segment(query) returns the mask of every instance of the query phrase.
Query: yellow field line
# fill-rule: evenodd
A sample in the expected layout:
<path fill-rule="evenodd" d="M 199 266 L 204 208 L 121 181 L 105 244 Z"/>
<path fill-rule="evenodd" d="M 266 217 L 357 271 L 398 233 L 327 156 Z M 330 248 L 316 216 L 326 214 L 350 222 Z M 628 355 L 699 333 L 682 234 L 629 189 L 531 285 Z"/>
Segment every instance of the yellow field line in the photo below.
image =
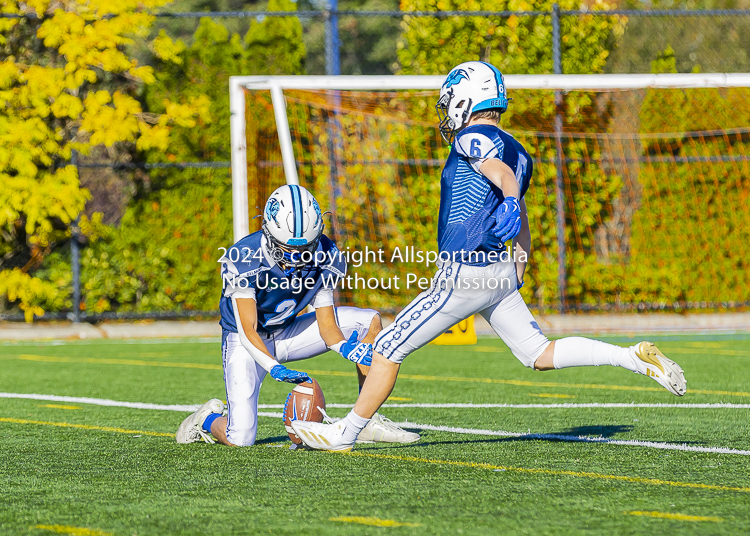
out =
<path fill-rule="evenodd" d="M 467 346 L 466 348 L 471 351 L 483 353 L 511 353 L 504 348 L 500 347 L 486 346 L 477 345 L 475 346 Z"/>
<path fill-rule="evenodd" d="M 657 518 L 678 520 L 685 521 L 703 521 L 722 522 L 724 519 L 717 517 L 693 516 L 679 513 L 670 513 L 654 511 L 631 511 L 624 514 L 639 516 L 645 516 Z"/>
<path fill-rule="evenodd" d="M 54 404 L 42 404 L 44 405 L 40 405 L 37 407 L 42 407 L 59 409 L 72 410 L 78 410 L 82 408 L 79 406 L 70 405 Z"/>
<path fill-rule="evenodd" d="M 148 431 L 131 430 L 120 428 L 68 423 L 62 422 L 52 422 L 21 419 L 7 418 L 0 418 L 0 422 L 19 424 L 29 424 L 51 426 L 69 428 L 75 428 L 89 430 L 95 430 L 135 435 L 143 435 L 161 437 L 174 437 L 176 434 L 168 433 L 164 433 Z"/>
<path fill-rule="evenodd" d="M 47 356 L 23 354 L 18 359 L 30 361 L 70 363 L 103 364 L 112 365 L 146 366 L 155 367 L 182 368 L 210 370 L 223 370 L 221 365 L 195 363 L 173 362 L 147 361 L 127 359 L 84 358 L 78 358 L 51 356 Z"/>
<path fill-rule="evenodd" d="M 680 345 L 694 348 L 705 349 L 711 349 L 724 348 L 728 343 L 734 341 L 687 341 L 685 342 L 679 343 Z M 671 344 L 677 344 L 674 342 L 665 342 L 664 345 Z"/>
<path fill-rule="evenodd" d="M 702 349 L 704 353 L 716 355 L 731 356 L 750 357 L 750 353 L 746 351 L 721 349 L 706 348 Z M 681 348 L 670 348 L 663 351 L 667 354 L 695 354 L 697 349 Z"/>
<path fill-rule="evenodd" d="M 597 384 L 580 384 L 487 378 L 475 377 L 461 377 L 403 374 L 399 374 L 399 378 L 408 380 L 473 383 L 498 384 L 531 387 L 586 389 L 652 392 L 663 392 L 664 388 L 653 386 L 632 386 Z M 73 363 L 102 364 L 178 368 L 213 370 L 223 370 L 221 365 L 194 363 L 146 361 L 119 359 L 89 358 L 77 358 L 34 355 L 24 354 L 17 358 L 30 361 Z M 688 393 L 693 394 L 750 397 L 750 392 L 742 392 L 711 390 L 690 389 Z M 307 374 L 323 376 L 348 377 L 356 377 L 356 372 L 310 370 L 306 370 Z"/>
<path fill-rule="evenodd" d="M 58 525 L 37 525 L 32 528 L 37 529 L 51 531 L 60 534 L 65 534 L 73 536 L 111 536 L 111 533 L 105 532 L 98 529 L 93 529 L 82 527 L 77 527 Z"/>
<path fill-rule="evenodd" d="M 667 486 L 717 491 L 728 491 L 744 493 L 750 493 L 750 487 L 737 487 L 673 481 L 648 478 L 573 471 L 515 467 L 511 466 L 501 466 L 480 462 L 470 462 L 434 459 L 395 455 L 377 454 L 359 451 L 339 453 L 348 456 L 355 456 L 391 460 L 423 463 L 439 465 L 454 466 L 531 474 L 536 474 L 598 479 L 619 481 L 639 484 Z"/>
<path fill-rule="evenodd" d="M 339 517 L 335 517 L 329 518 L 329 521 L 343 522 L 348 523 L 354 523 L 373 526 L 384 527 L 398 527 L 402 526 L 413 527 L 418 527 L 422 524 L 415 523 L 399 522 L 392 520 L 385 520 L 373 517 L 348 516 L 343 516 Z"/>

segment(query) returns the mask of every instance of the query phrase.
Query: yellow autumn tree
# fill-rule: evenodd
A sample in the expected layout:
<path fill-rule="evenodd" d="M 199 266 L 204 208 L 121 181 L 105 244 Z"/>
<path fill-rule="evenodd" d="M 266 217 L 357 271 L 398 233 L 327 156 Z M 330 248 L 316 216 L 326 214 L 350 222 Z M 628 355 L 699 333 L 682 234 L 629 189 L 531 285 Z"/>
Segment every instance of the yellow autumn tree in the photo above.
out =
<path fill-rule="evenodd" d="M 145 114 L 137 97 L 139 89 L 156 81 L 152 68 L 129 56 L 126 48 L 136 38 L 146 39 L 154 20 L 154 10 L 167 4 L 167 0 L 35 0 L 26 1 L 0 0 L 0 12 L 14 17 L 0 19 L 0 145 L 0 300 L 20 306 L 28 321 L 52 307 L 58 308 L 64 299 L 55 285 L 33 276 L 34 271 L 56 243 L 70 238 L 71 225 L 82 211 L 89 196 L 88 191 L 81 188 L 75 167 L 69 164 L 73 150 L 85 154 L 95 145 L 129 145 L 137 150 L 166 149 L 172 126 L 193 127 L 196 118 L 208 115 L 209 100 L 203 95 L 192 96 L 184 102 L 164 101 L 164 114 Z M 182 45 L 161 34 L 151 44 L 152 52 L 162 60 L 178 62 Z M 96 229 L 95 216 L 92 222 L 82 221 L 84 229 Z"/>

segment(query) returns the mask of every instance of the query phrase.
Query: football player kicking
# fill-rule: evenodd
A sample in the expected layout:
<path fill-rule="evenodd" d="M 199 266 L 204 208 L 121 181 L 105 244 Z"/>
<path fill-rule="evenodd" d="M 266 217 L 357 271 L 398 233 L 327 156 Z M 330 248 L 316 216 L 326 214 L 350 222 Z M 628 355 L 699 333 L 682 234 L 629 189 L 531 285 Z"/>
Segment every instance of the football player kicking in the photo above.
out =
<path fill-rule="evenodd" d="M 346 264 L 335 245 L 324 233 L 323 216 L 316 200 L 304 187 L 286 185 L 273 192 L 265 205 L 261 230 L 244 238 L 231 247 L 221 258 L 223 291 L 220 303 L 223 365 L 227 402 L 227 416 L 223 415 L 224 405 L 219 399 L 212 399 L 183 421 L 176 433 L 177 443 L 214 442 L 209 435 L 225 445 L 250 446 L 256 441 L 259 391 L 267 372 L 275 380 L 294 384 L 309 381 L 308 374 L 289 369 L 282 364 L 320 355 L 331 349 L 356 364 L 361 389 L 372 359 L 372 343 L 382 328 L 379 315 L 375 310 L 350 307 L 334 307 L 334 290 L 336 282 L 346 274 Z M 361 442 L 411 443 L 419 440 L 420 435 L 402 430 L 381 415 L 376 415 L 358 437 Z M 299 315 L 310 304 L 316 312 Z"/>
<path fill-rule="evenodd" d="M 519 142 L 498 127 L 501 114 L 507 110 L 508 102 L 503 77 L 499 70 L 487 63 L 474 61 L 461 64 L 450 71 L 442 87 L 437 105 L 440 132 L 452 148 L 442 172 L 438 235 L 438 243 L 441 260 L 431 288 L 412 301 L 376 339 L 371 369 L 354 408 L 345 418 L 333 424 L 292 422 L 292 427 L 305 444 L 316 449 L 346 451 L 352 448 L 358 435 L 391 392 L 403 359 L 460 321 L 474 314 L 481 314 L 525 366 L 541 371 L 571 367 L 611 365 L 649 376 L 673 394 L 681 397 L 686 391 L 686 381 L 682 369 L 647 341 L 625 348 L 586 338 L 572 337 L 551 341 L 542 333 L 518 291 L 522 285 L 531 238 L 524 198 L 533 170 L 531 157 Z M 499 255 L 510 238 L 513 242 L 514 257 Z M 476 280 L 487 282 L 484 288 L 464 284 Z"/>

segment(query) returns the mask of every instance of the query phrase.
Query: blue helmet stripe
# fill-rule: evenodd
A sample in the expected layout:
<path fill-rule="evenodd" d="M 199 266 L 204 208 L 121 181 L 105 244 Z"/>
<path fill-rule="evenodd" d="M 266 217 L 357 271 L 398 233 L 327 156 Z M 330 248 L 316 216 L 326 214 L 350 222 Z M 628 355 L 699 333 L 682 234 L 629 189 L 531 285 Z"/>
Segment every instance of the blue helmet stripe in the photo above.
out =
<path fill-rule="evenodd" d="M 504 81 L 502 74 L 496 67 L 488 63 L 479 61 L 492 70 L 496 82 L 496 86 L 498 89 L 498 95 L 496 99 L 489 99 L 484 101 L 473 107 L 472 111 L 480 111 L 485 109 L 500 108 L 507 109 L 508 103 L 507 96 L 503 94 L 505 93 Z M 499 89 L 501 83 L 503 86 L 503 93 Z"/>
<path fill-rule="evenodd" d="M 292 195 L 294 215 L 295 222 L 294 225 L 294 237 L 297 238 L 302 237 L 303 224 L 302 219 L 303 213 L 301 197 L 298 186 L 294 185 L 290 185 Z"/>
<path fill-rule="evenodd" d="M 498 87 L 499 89 L 500 83 L 500 78 L 497 76 L 500 74 L 497 68 L 490 64 L 485 62 L 479 62 L 490 68 L 493 72 L 494 77 L 496 82 L 496 87 Z M 501 96 L 498 91 L 498 97 L 500 97 Z"/>

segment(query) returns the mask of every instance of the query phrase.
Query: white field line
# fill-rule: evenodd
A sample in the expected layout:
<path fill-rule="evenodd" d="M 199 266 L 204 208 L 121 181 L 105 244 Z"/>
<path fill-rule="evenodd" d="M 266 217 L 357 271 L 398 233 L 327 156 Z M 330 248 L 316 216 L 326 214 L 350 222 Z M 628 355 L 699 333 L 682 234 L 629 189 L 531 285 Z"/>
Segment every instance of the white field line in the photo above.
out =
<path fill-rule="evenodd" d="M 636 446 L 668 450 L 677 450 L 694 452 L 728 454 L 750 456 L 750 450 L 742 450 L 720 447 L 703 447 L 681 444 L 633 440 L 617 440 L 600 437 L 574 436 L 551 434 L 537 434 L 487 430 L 427 425 L 405 422 L 394 424 L 404 428 L 448 432 L 452 433 L 504 437 L 533 440 L 553 440 L 567 442 L 574 442 L 608 444 L 628 446 Z"/>
<path fill-rule="evenodd" d="M 102 406 L 121 407 L 139 409 L 177 411 L 182 412 L 195 412 L 201 405 L 164 405 L 144 403 L 117 401 L 105 399 L 81 397 L 76 397 L 34 394 L 0 393 L 0 398 L 19 399 L 27 399 L 45 401 L 76 403 L 90 404 Z"/>
<path fill-rule="evenodd" d="M 148 337 L 127 339 L 107 338 L 84 339 L 78 340 L 55 339 L 45 340 L 24 339 L 10 340 L 0 340 L 0 346 L 61 346 L 70 345 L 81 346 L 97 344 L 149 345 L 171 344 L 194 343 L 221 343 L 221 336 L 211 336 L 187 337 L 173 336 L 175 337 L 153 338 Z"/>
<path fill-rule="evenodd" d="M 540 404 L 489 404 L 455 403 L 384 403 L 382 408 L 437 408 L 504 409 L 566 409 L 589 408 L 670 408 L 693 409 L 750 409 L 750 404 L 712 403 L 688 403 L 676 404 L 654 403 L 562 403 Z M 352 408 L 354 404 L 340 404 L 332 403 L 326 404 L 326 408 Z M 265 409 L 283 408 L 283 404 L 258 405 Z"/>
<path fill-rule="evenodd" d="M 478 409 L 568 409 L 597 408 L 647 408 L 708 409 L 750 409 L 750 404 L 712 403 L 693 404 L 689 403 L 677 404 L 651 403 L 563 403 L 541 404 L 483 404 L 461 403 L 385 403 L 382 408 L 441 408 L 446 409 L 455 408 Z M 128 408 L 190 412 L 197 410 L 201 405 L 166 405 L 132 402 L 126 402 L 95 398 L 75 397 L 33 394 L 0 393 L 0 398 L 21 399 L 32 399 L 36 400 L 92 404 L 96 405 Z M 327 408 L 342 409 L 351 409 L 354 404 L 344 404 L 332 403 L 326 405 Z M 284 404 L 259 404 L 258 409 L 282 409 Z"/>
<path fill-rule="evenodd" d="M 750 456 L 750 450 L 741 450 L 722 447 L 704 447 L 681 444 L 633 440 L 620 440 L 582 436 L 570 436 L 551 434 L 537 434 L 431 425 L 408 422 L 394 423 L 405 428 L 462 434 L 501 437 L 508 437 L 532 440 L 553 440 L 567 442 L 573 442 L 636 446 L 656 449 Z M 0 393 L 0 398 L 17 399 L 26 399 L 89 404 L 102 406 L 187 412 L 196 411 L 200 405 L 164 405 L 144 403 L 124 402 L 104 399 L 32 394 Z M 523 408 L 533 407 L 538 408 L 561 406 L 568 407 L 658 407 L 664 408 L 694 406 L 716 408 L 735 408 L 739 406 L 744 409 L 749 405 L 723 404 L 601 404 L 592 406 L 588 404 L 548 404 L 527 405 L 490 405 L 492 407 L 504 407 L 511 408 L 519 406 Z M 282 418 L 282 413 L 258 412 L 259 417 Z M 259 405 L 263 409 L 280 408 L 284 405 Z M 341 407 L 348 408 L 352 405 L 331 404 L 327 407 Z M 394 404 L 389 407 L 415 407 L 415 405 L 402 405 Z M 438 404 L 417 407 L 447 407 Z M 472 407 L 467 405 L 458 405 L 458 407 Z M 488 405 L 476 405 L 483 408 Z"/>

